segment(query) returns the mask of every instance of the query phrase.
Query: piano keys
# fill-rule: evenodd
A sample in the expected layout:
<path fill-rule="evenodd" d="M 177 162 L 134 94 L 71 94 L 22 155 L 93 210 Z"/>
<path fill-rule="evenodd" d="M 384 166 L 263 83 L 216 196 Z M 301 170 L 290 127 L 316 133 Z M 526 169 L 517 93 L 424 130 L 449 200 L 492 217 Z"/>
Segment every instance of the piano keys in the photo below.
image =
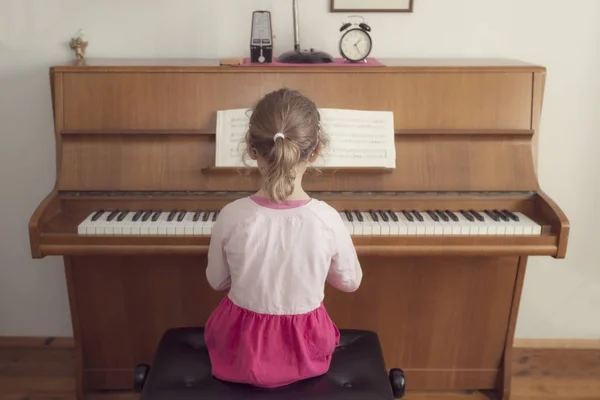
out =
<path fill-rule="evenodd" d="M 472 210 L 437 210 L 371 210 L 367 211 L 347 210 L 338 213 L 351 236 L 526 236 L 542 236 L 542 227 L 523 213 L 504 210 L 489 209 L 478 211 Z M 210 236 L 212 227 L 219 216 L 219 210 L 188 210 L 179 209 L 170 211 L 154 210 L 97 210 L 92 212 L 77 226 L 78 235 L 147 236 L 155 235 L 178 236 Z"/>

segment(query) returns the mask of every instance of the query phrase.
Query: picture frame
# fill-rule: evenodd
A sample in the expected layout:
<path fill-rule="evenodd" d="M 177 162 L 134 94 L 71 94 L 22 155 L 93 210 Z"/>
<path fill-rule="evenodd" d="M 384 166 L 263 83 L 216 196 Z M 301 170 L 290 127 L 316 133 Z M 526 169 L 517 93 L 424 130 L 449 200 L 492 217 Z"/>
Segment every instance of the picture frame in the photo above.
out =
<path fill-rule="evenodd" d="M 333 12 L 404 12 L 409 13 L 413 12 L 413 4 L 414 0 L 330 0 L 330 11 Z"/>

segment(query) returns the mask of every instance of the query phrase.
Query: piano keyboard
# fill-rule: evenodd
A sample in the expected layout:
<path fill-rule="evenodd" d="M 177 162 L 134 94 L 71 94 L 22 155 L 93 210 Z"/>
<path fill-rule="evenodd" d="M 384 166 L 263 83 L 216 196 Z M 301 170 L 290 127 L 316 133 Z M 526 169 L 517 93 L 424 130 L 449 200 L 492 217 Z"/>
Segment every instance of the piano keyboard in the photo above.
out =
<path fill-rule="evenodd" d="M 542 227 L 520 212 L 511 212 L 507 210 L 486 210 L 482 211 L 468 210 L 451 211 L 447 210 L 433 210 L 421 211 L 415 210 L 387 211 L 381 210 L 359 211 L 340 211 L 341 217 L 350 234 L 354 236 L 462 236 L 483 235 L 540 236 Z M 185 210 L 163 211 L 142 210 L 138 211 L 123 210 L 107 211 L 93 211 L 78 226 L 78 235 L 194 235 L 192 236 L 209 235 L 220 212 L 203 210 L 189 211 Z"/>

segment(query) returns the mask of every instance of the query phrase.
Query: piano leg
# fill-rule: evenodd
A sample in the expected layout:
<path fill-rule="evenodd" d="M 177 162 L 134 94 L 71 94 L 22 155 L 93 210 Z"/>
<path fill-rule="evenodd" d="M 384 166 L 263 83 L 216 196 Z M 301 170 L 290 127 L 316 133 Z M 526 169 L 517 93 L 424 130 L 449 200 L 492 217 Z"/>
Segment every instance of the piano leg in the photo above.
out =
<path fill-rule="evenodd" d="M 77 400 L 85 400 L 86 390 L 84 370 L 84 364 L 82 338 L 80 327 L 78 308 L 78 304 L 76 292 L 76 285 L 74 279 L 74 271 L 72 262 L 70 257 L 65 256 L 64 258 L 65 274 L 67 287 L 74 340 L 75 362 L 75 371 L 76 397 Z"/>
<path fill-rule="evenodd" d="M 505 400 L 509 397 L 512 340 L 525 270 L 526 259 L 515 256 L 497 257 L 394 257 L 366 256 L 361 258 L 364 271 L 363 285 L 356 293 L 342 293 L 327 286 L 325 304 L 330 314 L 339 328 L 369 329 L 378 332 L 388 368 L 403 368 L 410 390 L 490 390 Z M 206 256 L 160 255 L 156 256 L 76 256 L 64 258 L 76 346 L 78 399 L 83 400 L 86 393 L 108 390 L 132 390 L 134 366 L 141 363 L 150 364 L 159 341 L 165 330 L 174 327 L 203 325 L 226 292 L 215 292 L 208 286 L 205 276 Z"/>
<path fill-rule="evenodd" d="M 514 341 L 514 336 L 523 286 L 526 272 L 527 256 L 520 257 L 514 291 L 509 322 L 507 332 L 506 342 L 504 352 L 504 356 L 501 370 L 499 376 L 498 392 L 501 400 L 510 400 L 512 369 L 512 352 Z"/>

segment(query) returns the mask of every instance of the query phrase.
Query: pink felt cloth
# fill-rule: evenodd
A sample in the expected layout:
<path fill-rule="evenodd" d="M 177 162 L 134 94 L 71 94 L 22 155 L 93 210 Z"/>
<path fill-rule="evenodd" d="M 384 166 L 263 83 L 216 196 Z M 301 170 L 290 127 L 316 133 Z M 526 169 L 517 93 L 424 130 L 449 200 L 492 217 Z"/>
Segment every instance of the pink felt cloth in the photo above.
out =
<path fill-rule="evenodd" d="M 340 339 L 339 331 L 333 323 L 323 305 L 313 311 L 304 314 L 290 315 L 273 315 L 256 313 L 237 306 L 226 296 L 206 323 L 205 338 L 212 366 L 212 375 L 224 381 L 249 384 L 256 386 L 270 388 L 284 386 L 300 380 L 322 375 L 328 371 L 333 353 Z"/>
<path fill-rule="evenodd" d="M 374 58 L 367 58 L 367 62 L 353 63 L 347 62 L 341 58 L 335 58 L 334 61 L 335 62 L 323 64 L 298 64 L 282 63 L 278 61 L 275 57 L 272 63 L 251 63 L 249 58 L 244 58 L 242 65 L 236 65 L 236 66 L 265 67 L 284 67 L 289 66 L 316 67 L 330 66 L 339 67 L 382 67 L 386 66 Z"/>

